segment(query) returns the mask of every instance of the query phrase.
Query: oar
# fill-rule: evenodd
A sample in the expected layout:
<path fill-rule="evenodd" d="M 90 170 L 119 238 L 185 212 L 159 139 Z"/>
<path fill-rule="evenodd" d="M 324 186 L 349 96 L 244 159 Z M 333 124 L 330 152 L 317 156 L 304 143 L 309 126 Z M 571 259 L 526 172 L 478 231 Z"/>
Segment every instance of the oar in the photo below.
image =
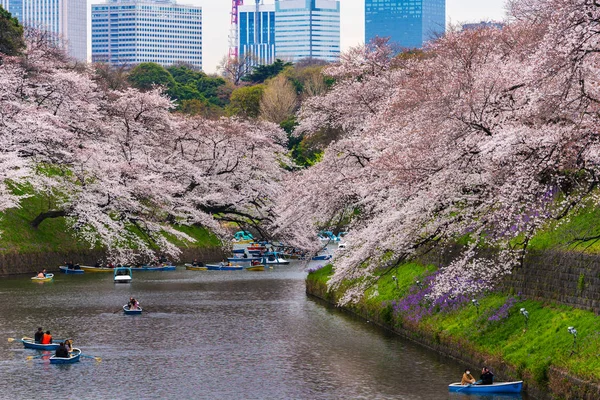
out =
<path fill-rule="evenodd" d="M 33 340 L 32 338 L 28 337 L 23 337 L 22 339 L 16 338 L 8 338 L 8 342 L 11 343 L 15 341 L 29 340 Z"/>
<path fill-rule="evenodd" d="M 480 380 L 478 381 L 477 381 L 461 388 L 457 390 L 457 392 L 466 388 L 468 388 L 474 385 L 480 384 L 482 381 Z"/>
<path fill-rule="evenodd" d="M 94 359 L 98 362 L 100 362 L 103 360 L 99 357 L 93 356 L 82 354 L 80 356 L 85 358 L 89 358 Z"/>

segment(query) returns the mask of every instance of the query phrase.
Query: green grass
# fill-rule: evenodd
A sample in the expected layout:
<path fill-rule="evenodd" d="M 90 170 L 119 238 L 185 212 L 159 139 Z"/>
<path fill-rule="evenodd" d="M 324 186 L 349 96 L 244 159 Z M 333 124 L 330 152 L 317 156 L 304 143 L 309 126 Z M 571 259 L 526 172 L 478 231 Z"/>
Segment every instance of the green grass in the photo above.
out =
<path fill-rule="evenodd" d="M 39 213 L 46 211 L 53 206 L 48 199 L 41 196 L 34 196 L 23 199 L 21 208 L 9 209 L 0 215 L 0 253 L 28 253 L 63 252 L 87 250 L 92 247 L 99 248 L 76 238 L 68 228 L 64 218 L 52 218 L 44 220 L 37 228 L 33 228 L 30 223 Z M 184 243 L 174 238 L 167 236 L 169 240 L 181 247 L 201 248 L 208 247 L 220 247 L 220 240 L 205 228 L 197 226 L 177 226 L 176 228 L 197 240 L 192 243 Z"/>
<path fill-rule="evenodd" d="M 567 221 L 554 222 L 549 224 L 548 227 L 533 237 L 529 244 L 529 248 L 535 250 L 557 249 L 581 251 L 592 254 L 596 254 L 600 253 L 600 240 L 579 241 L 574 239 L 580 238 L 591 237 L 600 235 L 600 208 L 589 205 L 569 215 Z"/>

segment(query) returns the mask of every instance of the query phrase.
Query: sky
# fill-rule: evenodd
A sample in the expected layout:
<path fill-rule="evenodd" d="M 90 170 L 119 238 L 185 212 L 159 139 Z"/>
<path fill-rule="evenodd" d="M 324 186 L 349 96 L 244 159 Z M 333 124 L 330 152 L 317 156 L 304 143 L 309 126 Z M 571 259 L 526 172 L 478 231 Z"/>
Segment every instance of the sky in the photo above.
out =
<path fill-rule="evenodd" d="M 215 73 L 219 62 L 228 53 L 228 38 L 230 23 L 231 0 L 176 0 L 180 4 L 200 5 L 203 10 L 203 70 L 208 73 Z M 455 24 L 469 22 L 478 22 L 484 20 L 503 20 L 505 15 L 505 0 L 446 0 L 446 7 L 447 23 Z M 342 51 L 364 42 L 364 0 L 340 0 L 341 14 L 341 43 Z M 254 4 L 254 0 L 245 0 L 246 4 Z M 273 3 L 273 0 L 265 0 L 265 3 Z"/>

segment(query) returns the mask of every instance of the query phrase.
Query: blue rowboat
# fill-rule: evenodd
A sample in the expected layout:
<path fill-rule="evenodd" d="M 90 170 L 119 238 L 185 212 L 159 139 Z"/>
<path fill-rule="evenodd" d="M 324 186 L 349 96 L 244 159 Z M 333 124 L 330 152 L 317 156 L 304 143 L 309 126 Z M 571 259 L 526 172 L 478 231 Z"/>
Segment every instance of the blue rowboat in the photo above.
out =
<path fill-rule="evenodd" d="M 115 283 L 128 283 L 132 281 L 132 275 L 131 268 L 127 267 L 116 267 L 114 270 L 114 277 L 113 279 Z"/>
<path fill-rule="evenodd" d="M 206 264 L 207 269 L 210 270 L 231 271 L 240 270 L 244 269 L 244 267 L 239 265 L 235 265 L 227 266 L 229 265 L 211 264 Z"/>
<path fill-rule="evenodd" d="M 123 308 L 124 313 L 128 315 L 137 315 L 142 314 L 142 308 L 138 306 L 137 308 L 138 309 L 130 310 L 128 305 L 124 305 Z"/>
<path fill-rule="evenodd" d="M 45 344 L 37 343 L 31 338 L 22 338 L 21 340 L 22 344 L 23 342 L 24 348 L 39 350 L 56 350 L 59 346 L 60 341 L 56 340 L 55 340 L 50 344 Z"/>
<path fill-rule="evenodd" d="M 449 385 L 449 391 L 452 392 L 471 393 L 478 394 L 510 393 L 520 393 L 522 389 L 523 381 L 515 381 L 511 382 L 496 382 L 492 384 L 486 385 L 476 384 L 466 385 L 462 385 L 459 383 L 453 383 Z"/>
<path fill-rule="evenodd" d="M 70 268 L 66 266 L 59 266 L 60 272 L 67 274 L 84 274 L 85 270 L 81 269 Z"/>
<path fill-rule="evenodd" d="M 239 249 L 234 249 L 231 251 L 235 254 L 241 254 L 245 253 L 245 249 L 243 248 L 237 248 Z"/>
<path fill-rule="evenodd" d="M 332 256 L 331 254 L 328 254 L 324 255 L 318 255 L 311 258 L 311 260 L 315 261 L 320 260 L 329 260 L 333 257 Z"/>
<path fill-rule="evenodd" d="M 76 348 L 74 348 L 72 352 L 69 355 L 69 357 L 61 357 L 51 356 L 49 360 L 51 364 L 70 364 L 75 363 L 80 361 L 81 351 L 80 349 Z"/>

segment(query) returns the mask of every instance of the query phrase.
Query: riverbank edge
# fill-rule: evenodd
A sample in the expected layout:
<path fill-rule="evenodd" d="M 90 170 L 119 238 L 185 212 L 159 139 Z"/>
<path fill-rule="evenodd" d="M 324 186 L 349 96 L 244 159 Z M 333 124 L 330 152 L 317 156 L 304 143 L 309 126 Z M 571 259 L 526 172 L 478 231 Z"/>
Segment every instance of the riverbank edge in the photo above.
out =
<path fill-rule="evenodd" d="M 49 272 L 59 272 L 59 266 L 64 264 L 65 261 L 71 261 L 83 265 L 93 265 L 98 261 L 106 258 L 106 253 L 104 250 L 92 249 L 87 250 L 76 250 L 57 252 L 0 253 L 0 277 L 5 277 L 29 274 L 33 274 L 40 271 L 44 268 Z M 225 253 L 221 247 L 199 247 L 181 248 L 181 254 L 179 260 L 176 264 L 181 264 L 197 259 L 203 262 L 221 260 L 225 257 Z"/>
<path fill-rule="evenodd" d="M 548 371 L 548 385 L 541 386 L 531 379 L 522 378 L 515 367 L 498 358 L 489 354 L 475 353 L 466 348 L 460 347 L 460 341 L 453 341 L 454 337 L 441 337 L 416 328 L 394 327 L 384 322 L 380 317 L 383 306 L 373 312 L 369 312 L 366 307 L 361 307 L 360 303 L 355 307 L 341 307 L 337 306 L 337 299 L 334 292 L 328 291 L 326 284 L 319 281 L 312 280 L 307 276 L 306 283 L 306 294 L 324 301 L 358 317 L 366 320 L 411 341 L 445 356 L 456 360 L 466 366 L 478 366 L 485 365 L 491 368 L 499 379 L 506 380 L 524 380 L 524 389 L 533 399 L 544 400 L 563 399 L 570 400 L 595 400 L 600 399 L 600 386 L 594 383 L 567 373 L 551 366 Z M 457 368 L 457 380 L 458 382 L 463 368 Z"/>

